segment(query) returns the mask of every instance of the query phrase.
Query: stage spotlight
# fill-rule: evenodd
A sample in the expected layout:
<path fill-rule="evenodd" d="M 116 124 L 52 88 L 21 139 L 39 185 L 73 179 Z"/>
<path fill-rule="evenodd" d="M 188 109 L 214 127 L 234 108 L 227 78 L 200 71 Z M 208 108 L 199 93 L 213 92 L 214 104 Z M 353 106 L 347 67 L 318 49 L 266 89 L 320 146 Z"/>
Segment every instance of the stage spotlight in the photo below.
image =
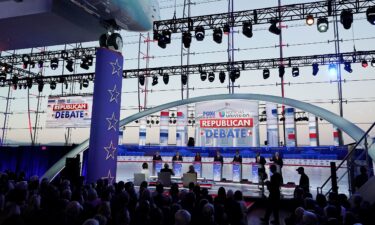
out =
<path fill-rule="evenodd" d="M 4 83 L 6 80 L 6 74 L 2 72 L 0 74 L 0 82 Z"/>
<path fill-rule="evenodd" d="M 200 74 L 201 81 L 205 81 L 207 78 L 207 73 L 205 71 L 201 71 Z"/>
<path fill-rule="evenodd" d="M 364 68 L 367 68 L 368 66 L 368 61 L 365 59 L 364 59 L 361 64 L 362 64 L 363 69 Z"/>
<path fill-rule="evenodd" d="M 248 22 L 244 22 L 243 24 L 242 31 L 243 35 L 249 38 L 251 38 L 253 35 L 252 27 L 252 23 L 250 21 Z"/>
<path fill-rule="evenodd" d="M 72 59 L 68 59 L 66 63 L 65 69 L 66 68 L 69 72 L 73 72 L 74 70 L 73 65 L 74 67 L 74 61 Z"/>
<path fill-rule="evenodd" d="M 307 15 L 306 20 L 306 24 L 310 26 L 314 24 L 315 20 L 314 22 L 314 18 L 313 15 Z"/>
<path fill-rule="evenodd" d="M 139 84 L 142 86 L 144 86 L 145 82 L 145 76 L 143 75 L 139 75 Z"/>
<path fill-rule="evenodd" d="M 264 79 L 268 79 L 270 76 L 270 70 L 268 69 L 264 69 L 263 72 L 263 77 Z"/>
<path fill-rule="evenodd" d="M 18 84 L 19 78 L 18 77 L 14 75 L 12 78 L 12 85 L 16 85 L 15 86 Z"/>
<path fill-rule="evenodd" d="M 61 53 L 61 58 L 65 60 L 67 60 L 69 57 L 69 55 L 67 51 L 66 50 L 62 50 Z"/>
<path fill-rule="evenodd" d="M 223 27 L 223 30 L 224 34 L 228 35 L 230 32 L 230 28 L 229 24 L 225 24 Z"/>
<path fill-rule="evenodd" d="M 65 77 L 59 77 L 59 81 L 57 82 L 61 83 L 65 83 L 66 81 Z"/>
<path fill-rule="evenodd" d="M 215 28 L 213 32 L 213 39 L 216 43 L 221 44 L 222 42 L 223 33 L 221 29 L 222 28 Z"/>
<path fill-rule="evenodd" d="M 328 70 L 329 68 L 329 74 L 332 76 L 337 76 L 337 71 L 336 64 L 332 64 L 334 63 L 330 64 Z"/>
<path fill-rule="evenodd" d="M 197 26 L 195 29 L 195 37 L 197 41 L 203 41 L 205 37 L 205 28 L 204 30 L 203 26 Z"/>
<path fill-rule="evenodd" d="M 366 12 L 366 15 L 368 22 L 372 24 L 373 25 L 375 25 L 375 6 L 372 6 L 368 8 Z"/>
<path fill-rule="evenodd" d="M 38 92 L 43 92 L 44 84 L 43 80 L 40 80 L 38 83 Z"/>
<path fill-rule="evenodd" d="M 240 77 L 240 71 L 239 69 L 235 69 L 231 71 L 230 70 L 230 75 L 229 75 L 232 82 L 236 82 L 234 81 Z"/>
<path fill-rule="evenodd" d="M 88 66 L 92 66 L 93 64 L 93 56 L 92 55 L 88 55 L 87 57 L 86 55 L 86 58 Z"/>
<path fill-rule="evenodd" d="M 149 123 L 150 125 L 150 120 L 149 119 L 146 121 L 148 125 Z"/>
<path fill-rule="evenodd" d="M 50 63 L 50 66 L 52 70 L 56 70 L 58 68 L 59 60 L 57 58 L 53 58 Z"/>
<path fill-rule="evenodd" d="M 353 12 L 352 14 L 351 10 L 347 9 L 341 12 L 340 21 L 342 24 L 345 30 L 346 29 L 350 29 L 353 22 Z"/>
<path fill-rule="evenodd" d="M 35 68 L 35 62 L 33 61 L 30 62 L 30 67 L 33 68 Z"/>
<path fill-rule="evenodd" d="M 88 58 L 84 58 L 82 59 L 81 60 L 80 67 L 83 69 L 88 70 L 89 68 L 89 63 L 87 59 Z"/>
<path fill-rule="evenodd" d="M 31 59 L 29 55 L 25 54 L 23 54 L 22 57 L 23 69 L 26 69 L 27 67 L 30 63 Z"/>
<path fill-rule="evenodd" d="M 213 82 L 215 79 L 215 73 L 213 72 L 209 72 L 208 77 L 209 82 Z"/>
<path fill-rule="evenodd" d="M 186 31 L 184 33 L 183 31 L 182 37 L 182 41 L 185 48 L 190 48 L 192 40 L 192 34 L 190 32 Z"/>
<path fill-rule="evenodd" d="M 27 79 L 26 77 L 26 84 L 29 89 L 31 89 L 33 85 L 33 83 L 32 78 L 28 77 Z"/>
<path fill-rule="evenodd" d="M 56 88 L 56 84 L 57 85 L 55 81 L 51 81 L 50 85 L 50 89 L 53 90 L 57 89 Z"/>
<path fill-rule="evenodd" d="M 165 42 L 166 44 L 170 44 L 171 42 L 171 31 L 167 30 L 164 30 L 162 33 L 162 34 L 164 37 Z"/>
<path fill-rule="evenodd" d="M 298 77 L 300 73 L 299 72 L 299 68 L 297 67 L 293 67 L 292 70 L 292 77 Z"/>
<path fill-rule="evenodd" d="M 43 66 L 44 62 L 41 60 L 39 60 L 38 63 L 38 68 L 41 68 L 39 69 L 43 68 Z"/>
<path fill-rule="evenodd" d="M 151 124 L 154 124 L 156 122 L 153 120 L 151 120 Z"/>
<path fill-rule="evenodd" d="M 372 59 L 371 64 L 372 67 L 375 67 L 375 59 Z"/>
<path fill-rule="evenodd" d="M 226 75 L 224 71 L 220 71 L 219 74 L 219 79 L 221 83 L 224 83 L 226 78 Z"/>
<path fill-rule="evenodd" d="M 284 65 L 280 65 L 278 68 L 279 72 L 279 77 L 282 78 L 284 77 L 285 73 L 285 66 Z"/>
<path fill-rule="evenodd" d="M 351 67 L 351 63 L 349 62 L 345 62 L 344 65 L 344 70 L 348 72 L 348 73 L 352 73 L 353 71 Z"/>
<path fill-rule="evenodd" d="M 315 77 L 317 75 L 319 71 L 319 67 L 318 63 L 313 63 L 312 66 L 312 73 Z"/>
<path fill-rule="evenodd" d="M 159 124 L 159 120 L 155 120 L 157 121 L 154 123 Z"/>
<path fill-rule="evenodd" d="M 181 77 L 181 81 L 183 85 L 186 85 L 187 83 L 188 78 L 187 74 L 182 74 Z"/>
<path fill-rule="evenodd" d="M 154 86 L 158 84 L 158 76 L 157 75 L 153 75 L 152 80 L 152 86 Z"/>
<path fill-rule="evenodd" d="M 272 19 L 271 24 L 269 28 L 269 31 L 274 34 L 279 35 L 281 34 L 281 30 L 278 26 L 277 24 L 277 20 L 273 20 Z"/>
<path fill-rule="evenodd" d="M 320 17 L 322 18 L 318 18 L 317 23 L 317 28 L 319 32 L 324 33 L 322 32 L 327 32 L 327 31 L 329 27 L 328 19 L 324 17 Z"/>
<path fill-rule="evenodd" d="M 168 73 L 164 73 L 163 76 L 163 81 L 166 86 L 169 82 L 169 74 Z"/>
<path fill-rule="evenodd" d="M 160 35 L 158 31 L 156 30 L 154 30 L 153 33 L 153 40 L 158 40 Z"/>
<path fill-rule="evenodd" d="M 87 79 L 83 79 L 82 81 L 82 85 L 85 89 L 86 88 L 89 86 L 89 80 Z"/>

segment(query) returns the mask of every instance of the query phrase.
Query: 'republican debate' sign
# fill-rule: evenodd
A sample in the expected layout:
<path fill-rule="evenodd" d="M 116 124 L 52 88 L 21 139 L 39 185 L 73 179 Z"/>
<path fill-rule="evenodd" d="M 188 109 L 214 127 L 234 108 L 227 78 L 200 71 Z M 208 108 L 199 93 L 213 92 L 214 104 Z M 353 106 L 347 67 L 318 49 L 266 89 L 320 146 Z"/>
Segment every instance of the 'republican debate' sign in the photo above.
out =
<path fill-rule="evenodd" d="M 90 127 L 91 121 L 92 96 L 75 96 L 53 97 L 51 96 L 48 98 L 46 128 L 67 128 L 71 127 L 80 128 L 85 128 Z"/>

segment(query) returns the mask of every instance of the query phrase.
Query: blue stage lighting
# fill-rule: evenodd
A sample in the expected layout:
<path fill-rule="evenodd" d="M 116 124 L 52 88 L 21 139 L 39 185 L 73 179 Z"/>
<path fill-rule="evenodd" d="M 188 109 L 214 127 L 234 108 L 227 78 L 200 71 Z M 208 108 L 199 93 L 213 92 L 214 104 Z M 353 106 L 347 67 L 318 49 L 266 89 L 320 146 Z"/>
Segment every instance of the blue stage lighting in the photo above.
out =
<path fill-rule="evenodd" d="M 337 68 L 336 64 L 330 64 L 329 67 L 329 74 L 332 76 L 336 76 L 337 74 Z"/>

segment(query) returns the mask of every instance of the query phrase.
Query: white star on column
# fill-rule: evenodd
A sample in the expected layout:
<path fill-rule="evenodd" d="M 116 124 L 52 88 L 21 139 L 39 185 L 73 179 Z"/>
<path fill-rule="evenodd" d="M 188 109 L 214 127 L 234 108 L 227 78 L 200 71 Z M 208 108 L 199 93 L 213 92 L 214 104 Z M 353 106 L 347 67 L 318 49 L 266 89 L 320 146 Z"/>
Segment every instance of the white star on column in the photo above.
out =
<path fill-rule="evenodd" d="M 116 125 L 118 121 L 115 117 L 115 115 L 113 111 L 112 117 L 108 118 L 106 118 L 106 119 L 109 124 L 108 123 L 108 127 L 107 131 L 111 130 L 112 128 L 115 132 L 116 130 Z"/>
<path fill-rule="evenodd" d="M 109 146 L 105 147 L 104 148 L 104 149 L 107 153 L 106 160 L 109 160 L 107 159 L 112 158 L 114 161 L 115 157 L 114 159 L 116 149 L 113 145 L 113 142 L 111 141 Z"/>
<path fill-rule="evenodd" d="M 112 67 L 112 75 L 117 74 L 118 76 L 122 76 L 120 75 L 121 69 L 121 67 L 118 61 L 118 60 L 117 58 L 115 62 L 110 62 L 110 64 Z"/>
<path fill-rule="evenodd" d="M 109 92 L 111 96 L 110 100 L 111 104 L 114 100 L 117 104 L 118 102 L 118 98 L 120 94 L 117 90 L 117 86 L 115 84 L 113 90 L 108 90 L 108 92 Z"/>
<path fill-rule="evenodd" d="M 111 185 L 112 184 L 114 177 L 112 177 L 111 172 L 112 171 L 108 170 L 108 175 L 106 177 L 102 177 L 102 179 L 108 179 L 108 181 Z"/>

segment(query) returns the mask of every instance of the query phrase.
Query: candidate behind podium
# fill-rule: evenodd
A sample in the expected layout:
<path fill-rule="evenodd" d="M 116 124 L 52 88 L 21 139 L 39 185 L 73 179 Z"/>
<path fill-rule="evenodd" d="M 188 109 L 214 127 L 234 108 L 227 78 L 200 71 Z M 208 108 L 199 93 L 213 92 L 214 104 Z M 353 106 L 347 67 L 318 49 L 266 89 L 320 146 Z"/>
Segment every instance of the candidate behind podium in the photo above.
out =
<path fill-rule="evenodd" d="M 223 155 L 222 157 L 220 151 L 216 151 L 216 154 L 214 158 L 214 162 L 221 162 L 222 165 L 223 163 Z"/>
<path fill-rule="evenodd" d="M 174 156 L 173 156 L 172 160 L 173 162 L 176 161 L 183 161 L 183 159 L 178 150 Z"/>
<path fill-rule="evenodd" d="M 242 163 L 242 156 L 239 154 L 239 150 L 237 150 L 232 162 Z"/>
<path fill-rule="evenodd" d="M 153 157 L 153 161 L 162 161 L 162 159 L 158 150 Z"/>

